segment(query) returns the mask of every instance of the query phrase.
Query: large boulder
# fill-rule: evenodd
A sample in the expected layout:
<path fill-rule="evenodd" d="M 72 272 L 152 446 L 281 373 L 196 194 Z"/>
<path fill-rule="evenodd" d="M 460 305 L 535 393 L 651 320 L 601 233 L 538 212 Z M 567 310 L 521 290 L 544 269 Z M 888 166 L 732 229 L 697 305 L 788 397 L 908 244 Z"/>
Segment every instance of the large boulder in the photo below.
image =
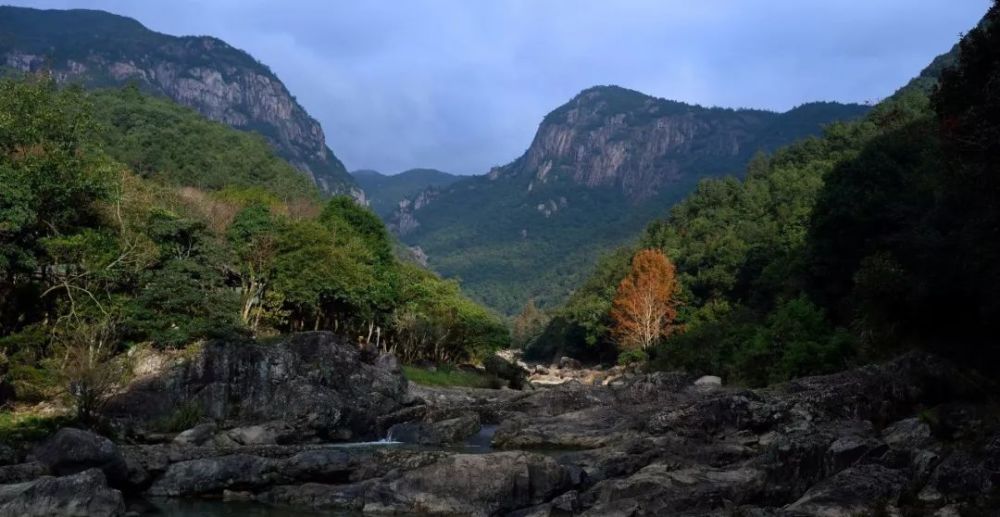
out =
<path fill-rule="evenodd" d="M 498 355 L 492 355 L 483 360 L 483 365 L 486 372 L 506 382 L 508 386 L 513 389 L 522 389 L 525 385 L 527 380 L 528 372 L 516 363 Z"/>
<path fill-rule="evenodd" d="M 400 409 L 406 396 L 407 384 L 397 364 L 391 357 L 367 355 L 331 332 L 306 332 L 289 336 L 276 343 L 261 343 L 253 341 L 213 341 L 195 352 L 170 356 L 149 351 L 137 362 L 136 381 L 122 394 L 113 398 L 106 409 L 109 416 L 148 423 L 169 418 L 180 408 L 195 406 L 201 416 L 225 423 L 227 427 L 253 425 L 282 420 L 295 431 L 292 441 L 356 439 L 373 436 L 376 417 Z"/>
<path fill-rule="evenodd" d="M 75 474 L 93 468 L 100 469 L 112 484 L 122 483 L 127 477 L 127 469 L 125 461 L 117 446 L 110 440 L 102 436 L 86 431 L 74 428 L 63 428 L 37 447 L 34 452 L 36 460 L 47 467 L 51 473 L 61 476 Z"/>
<path fill-rule="evenodd" d="M 624 479 L 603 481 L 595 485 L 587 494 L 588 498 L 596 499 L 596 504 L 584 515 L 676 515 L 705 514 L 710 511 L 722 510 L 734 504 L 742 504 L 758 498 L 764 487 L 766 480 L 763 471 L 747 468 L 724 470 L 698 466 L 680 469 L 668 464 L 653 464 Z"/>
<path fill-rule="evenodd" d="M 394 425 L 388 430 L 388 436 L 393 440 L 405 443 L 428 445 L 455 444 L 460 443 L 479 431 L 481 426 L 479 416 L 475 413 L 466 413 L 459 416 L 434 422 L 427 422 L 423 421 L 402 423 Z"/>
<path fill-rule="evenodd" d="M 447 456 L 434 463 L 402 473 L 398 478 L 375 484 L 367 493 L 364 512 L 379 514 L 397 514 L 402 513 L 486 516 L 499 514 L 545 502 L 577 485 L 582 481 L 580 472 L 559 464 L 551 457 L 513 452 L 477 455 L 461 454 Z"/>
<path fill-rule="evenodd" d="M 870 464 L 848 468 L 810 488 L 807 493 L 786 508 L 789 514 L 795 516 L 836 516 L 877 515 L 885 510 L 887 505 L 895 504 L 907 482 L 906 476 L 901 472 L 878 465 Z"/>
<path fill-rule="evenodd" d="M 58 477 L 45 476 L 29 482 L 7 485 L 0 485 L 0 515 L 28 517 L 37 516 L 54 516 L 106 517 L 124 515 L 125 507 L 121 492 L 108 487 L 103 473 L 98 469 L 91 469 L 73 475 Z"/>
<path fill-rule="evenodd" d="M 335 449 L 314 449 L 303 451 L 286 458 L 271 458 L 248 454 L 235 454 L 186 460 L 170 464 L 148 489 L 149 494 L 159 496 L 188 496 L 208 494 L 220 495 L 226 490 L 256 490 L 271 486 L 297 482 L 326 481 L 346 481 L 355 465 L 347 452 Z"/>

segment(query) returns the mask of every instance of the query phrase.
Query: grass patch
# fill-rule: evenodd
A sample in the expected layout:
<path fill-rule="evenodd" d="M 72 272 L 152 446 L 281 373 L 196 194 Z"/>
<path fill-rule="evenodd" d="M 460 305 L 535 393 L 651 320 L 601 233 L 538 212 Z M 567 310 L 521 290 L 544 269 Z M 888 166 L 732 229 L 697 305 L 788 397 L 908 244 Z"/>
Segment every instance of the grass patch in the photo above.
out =
<path fill-rule="evenodd" d="M 175 409 L 173 413 L 153 423 L 153 428 L 162 432 L 180 432 L 191 428 L 198 424 L 203 418 L 203 410 L 198 404 L 189 402 L 181 405 Z"/>
<path fill-rule="evenodd" d="M 41 416 L 30 413 L 0 411 L 0 443 L 11 445 L 39 441 L 52 434 L 59 429 L 72 423 L 73 419 L 67 416 Z"/>
<path fill-rule="evenodd" d="M 496 388 L 502 383 L 492 376 L 454 368 L 449 366 L 442 366 L 433 371 L 414 366 L 403 366 L 404 373 L 408 380 L 415 383 L 428 386 L 455 387 Z"/>

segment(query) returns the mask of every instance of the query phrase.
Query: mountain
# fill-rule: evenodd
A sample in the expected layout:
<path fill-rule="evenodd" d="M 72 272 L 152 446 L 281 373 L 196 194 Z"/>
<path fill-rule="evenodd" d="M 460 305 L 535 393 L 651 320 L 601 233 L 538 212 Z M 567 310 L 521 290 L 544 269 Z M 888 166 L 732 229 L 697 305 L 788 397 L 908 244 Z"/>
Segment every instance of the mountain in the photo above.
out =
<path fill-rule="evenodd" d="M 0 64 L 8 72 L 32 72 L 47 71 L 60 83 L 80 83 L 89 88 L 113 87 L 135 82 L 144 92 L 164 96 L 196 110 L 208 118 L 242 130 L 255 132 L 264 136 L 280 156 L 311 177 L 320 189 L 328 193 L 352 193 L 357 187 L 341 162 L 328 147 L 320 124 L 307 113 L 270 69 L 246 53 L 216 38 L 205 36 L 176 37 L 151 31 L 134 19 L 94 10 L 43 10 L 2 6 L 0 10 Z"/>
<path fill-rule="evenodd" d="M 351 173 L 357 183 L 364 191 L 370 207 L 383 219 L 389 218 L 399 206 L 399 202 L 416 195 L 429 187 L 446 187 L 462 177 L 434 169 L 414 168 L 392 175 L 386 175 L 374 170 L 358 170 Z"/>
<path fill-rule="evenodd" d="M 643 226 L 693 189 L 701 178 L 740 173 L 751 157 L 804 137 L 819 134 L 824 124 L 856 118 L 869 111 L 867 106 L 811 102 L 781 114 L 763 110 L 708 108 L 657 98 L 616 86 L 599 86 L 585 90 L 544 118 L 527 152 L 506 166 L 493 168 L 488 174 L 462 179 L 449 186 L 431 188 L 402 203 L 389 224 L 406 245 L 419 246 L 428 256 L 429 265 L 443 275 L 460 278 L 466 290 L 477 299 L 510 315 L 531 298 L 547 306 L 562 300 L 602 252 L 633 238 Z"/>

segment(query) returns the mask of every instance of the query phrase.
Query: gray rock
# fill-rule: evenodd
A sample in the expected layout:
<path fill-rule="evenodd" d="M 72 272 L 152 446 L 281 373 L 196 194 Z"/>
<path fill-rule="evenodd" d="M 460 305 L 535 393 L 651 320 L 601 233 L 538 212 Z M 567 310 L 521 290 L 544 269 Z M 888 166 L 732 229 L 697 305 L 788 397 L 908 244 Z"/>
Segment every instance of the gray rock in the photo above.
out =
<path fill-rule="evenodd" d="M 276 474 L 275 461 L 265 458 L 241 454 L 215 458 L 209 458 L 178 462 L 169 466 L 163 475 L 152 484 L 148 491 L 149 495 L 162 496 L 184 496 L 219 493 L 226 489 L 239 488 L 259 488 L 282 481 Z"/>
<path fill-rule="evenodd" d="M 262 424 L 235 428 L 225 432 L 226 440 L 238 445 L 275 445 L 292 441 L 295 435 L 295 430 L 285 422 L 279 421 Z"/>
<path fill-rule="evenodd" d="M 0 485 L 0 515 L 27 517 L 38 516 L 54 516 L 107 517 L 124 515 L 125 507 L 121 492 L 108 487 L 103 473 L 98 469 L 91 469 L 76 474 L 59 477 L 44 476 L 33 481 L 18 484 Z"/>
<path fill-rule="evenodd" d="M 47 467 L 53 474 L 62 476 L 78 473 L 93 468 L 100 469 L 112 485 L 120 484 L 127 479 L 127 469 L 125 461 L 118 448 L 112 441 L 100 435 L 74 428 L 62 428 L 33 451 L 36 460 Z"/>
<path fill-rule="evenodd" d="M 359 483 L 341 484 L 306 483 L 298 485 L 279 485 L 256 495 L 256 501 L 268 504 L 312 508 L 318 510 L 354 512 L 361 512 L 364 507 L 366 499 L 366 494 L 372 485 L 368 480 Z"/>
<path fill-rule="evenodd" d="M 212 439 L 215 435 L 217 431 L 217 425 L 213 423 L 203 423 L 179 433 L 174 439 L 173 442 L 180 445 L 201 445 Z"/>
<path fill-rule="evenodd" d="M 406 380 L 392 360 L 387 357 L 366 362 L 357 348 L 330 332 L 306 332 L 289 336 L 277 343 L 219 341 L 210 343 L 195 354 L 175 355 L 159 361 L 147 360 L 144 364 L 156 364 L 156 368 L 149 368 L 123 393 L 110 400 L 106 412 L 111 417 L 149 422 L 168 417 L 185 404 L 195 404 L 207 418 L 248 426 L 277 421 L 284 422 L 296 431 L 290 440 L 305 442 L 321 439 L 341 440 L 373 437 L 377 417 L 400 409 L 407 394 Z"/>
<path fill-rule="evenodd" d="M 435 422 L 409 422 L 397 424 L 389 428 L 388 435 L 391 439 L 405 443 L 428 445 L 455 444 L 460 443 L 480 430 L 479 416 L 474 413 L 466 413 L 460 416 Z"/>
<path fill-rule="evenodd" d="M 894 448 L 905 449 L 915 449 L 923 447 L 931 441 L 931 429 L 929 425 L 917 417 L 913 417 L 904 419 L 894 423 L 883 430 L 882 437 L 885 442 L 890 446 Z"/>
<path fill-rule="evenodd" d="M 624 479 L 609 480 L 598 483 L 591 489 L 592 497 L 596 497 L 597 503 L 583 515 L 665 515 L 692 514 L 724 509 L 734 504 L 740 504 L 754 500 L 762 493 L 766 480 L 764 472 L 747 468 L 728 470 L 703 467 L 678 468 L 668 464 L 653 464 Z"/>
<path fill-rule="evenodd" d="M 895 504 L 906 484 L 907 479 L 902 472 L 885 468 L 879 465 L 867 464 L 848 468 L 811 488 L 799 499 L 785 509 L 792 515 L 800 516 L 835 517 L 849 517 L 859 515 L 873 515 L 885 510 L 886 505 Z"/>
<path fill-rule="evenodd" d="M 559 368 L 563 369 L 578 370 L 583 368 L 582 364 L 577 360 L 573 358 L 564 356 L 559 359 L 558 364 Z"/>
<path fill-rule="evenodd" d="M 314 449 L 298 453 L 284 460 L 278 468 L 282 475 L 292 479 L 301 480 L 322 480 L 328 482 L 336 481 L 343 482 L 347 481 L 351 473 L 356 466 L 348 452 L 337 449 Z"/>
<path fill-rule="evenodd" d="M 513 389 L 522 389 L 526 383 L 528 372 L 515 363 L 494 354 L 489 356 L 483 361 L 483 365 L 487 373 L 507 382 L 508 386 Z"/>
<path fill-rule="evenodd" d="M 943 500 L 950 502 L 973 499 L 989 493 L 1000 485 L 1000 471 L 994 470 L 989 467 L 987 458 L 964 451 L 956 451 L 944 458 L 933 471 L 926 485 L 918 495 L 919 500 L 927 502 L 937 502 Z"/>
<path fill-rule="evenodd" d="M 0 467 L 0 484 L 6 484 L 19 483 L 29 481 L 44 475 L 50 474 L 49 469 L 43 464 L 36 462 L 29 462 L 25 463 Z"/>
<path fill-rule="evenodd" d="M 549 457 L 513 452 L 476 455 L 459 454 L 447 456 L 434 463 L 405 472 L 398 478 L 374 485 L 368 494 L 364 509 L 365 513 L 412 513 L 487 516 L 540 504 L 573 487 L 572 475 L 568 469 Z"/>

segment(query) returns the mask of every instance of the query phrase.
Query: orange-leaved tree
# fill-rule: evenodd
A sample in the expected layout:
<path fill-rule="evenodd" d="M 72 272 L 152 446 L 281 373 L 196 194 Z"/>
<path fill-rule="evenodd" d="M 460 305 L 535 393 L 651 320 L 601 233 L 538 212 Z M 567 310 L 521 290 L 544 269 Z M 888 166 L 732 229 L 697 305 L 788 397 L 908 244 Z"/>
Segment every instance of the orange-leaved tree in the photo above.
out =
<path fill-rule="evenodd" d="M 662 338 L 670 333 L 676 314 L 674 295 L 677 289 L 677 283 L 674 266 L 664 253 L 655 249 L 640 250 L 633 258 L 630 271 L 620 283 L 612 305 L 611 316 L 614 322 L 612 330 L 613 336 L 621 347 L 628 350 L 645 350 L 656 344 Z"/>

